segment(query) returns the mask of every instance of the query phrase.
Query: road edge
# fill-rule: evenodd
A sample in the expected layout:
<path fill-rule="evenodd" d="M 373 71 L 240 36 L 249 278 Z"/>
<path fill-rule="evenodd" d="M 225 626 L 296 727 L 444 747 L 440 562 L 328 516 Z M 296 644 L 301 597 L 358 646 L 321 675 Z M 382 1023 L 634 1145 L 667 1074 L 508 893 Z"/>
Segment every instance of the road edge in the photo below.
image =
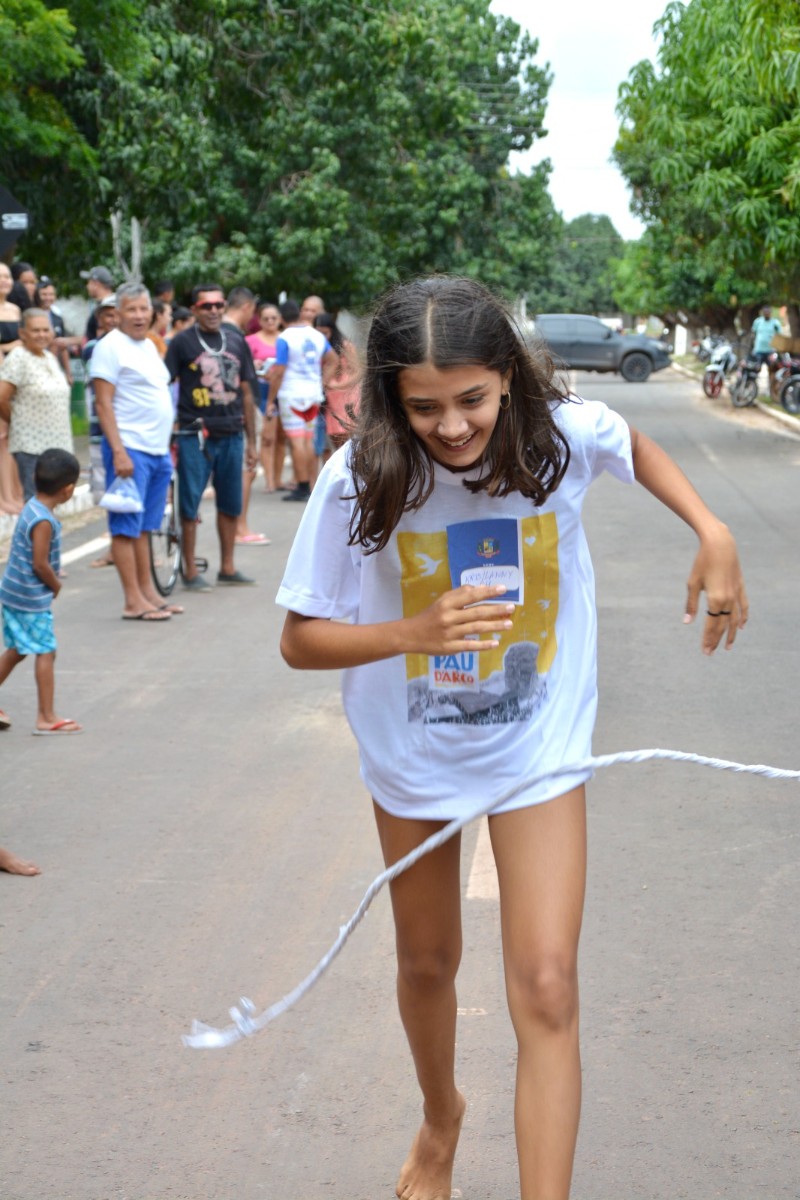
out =
<path fill-rule="evenodd" d="M 785 427 L 793 431 L 800 437 L 800 420 L 785 412 L 777 410 L 757 399 L 753 405 L 766 415 Z M 679 363 L 671 362 L 670 368 L 681 375 L 697 383 L 702 393 L 702 384 L 696 373 Z"/>

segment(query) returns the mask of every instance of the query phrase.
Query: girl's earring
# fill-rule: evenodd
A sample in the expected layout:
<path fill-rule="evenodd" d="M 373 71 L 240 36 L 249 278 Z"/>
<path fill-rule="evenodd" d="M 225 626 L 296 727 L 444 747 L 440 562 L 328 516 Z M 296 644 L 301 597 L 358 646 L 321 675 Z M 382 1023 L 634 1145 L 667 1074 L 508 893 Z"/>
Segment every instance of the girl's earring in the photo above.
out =
<path fill-rule="evenodd" d="M 506 411 L 510 408 L 511 402 L 510 390 L 509 392 L 501 394 L 500 407 L 501 410 Z"/>

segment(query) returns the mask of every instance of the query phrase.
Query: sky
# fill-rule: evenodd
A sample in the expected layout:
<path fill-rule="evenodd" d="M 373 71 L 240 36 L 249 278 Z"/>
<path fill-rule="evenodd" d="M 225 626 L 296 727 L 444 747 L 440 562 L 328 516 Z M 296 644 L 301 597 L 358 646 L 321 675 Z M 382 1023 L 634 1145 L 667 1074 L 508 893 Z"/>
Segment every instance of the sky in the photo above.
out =
<path fill-rule="evenodd" d="M 550 192 L 555 204 L 567 220 L 587 212 L 608 214 L 619 233 L 628 240 L 640 237 L 644 227 L 629 211 L 629 193 L 620 173 L 609 161 L 619 124 L 615 111 L 618 87 L 635 64 L 645 58 L 655 58 L 657 46 L 651 29 L 666 8 L 667 0 L 564 0 L 494 0 L 493 11 L 510 16 L 540 42 L 535 63 L 549 65 L 554 78 L 548 93 L 545 126 L 549 136 L 535 142 L 531 152 L 511 156 L 511 170 L 525 171 L 545 157 L 551 160 Z"/>

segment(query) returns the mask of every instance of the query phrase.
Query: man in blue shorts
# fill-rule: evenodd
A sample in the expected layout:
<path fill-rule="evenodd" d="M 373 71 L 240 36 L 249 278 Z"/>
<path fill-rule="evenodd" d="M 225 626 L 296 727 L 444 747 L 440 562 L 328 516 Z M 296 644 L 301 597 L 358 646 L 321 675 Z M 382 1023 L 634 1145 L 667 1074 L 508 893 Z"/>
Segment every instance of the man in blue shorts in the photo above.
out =
<path fill-rule="evenodd" d="M 227 323 L 222 327 L 226 303 L 223 291 L 217 284 L 200 284 L 193 289 L 192 302 L 195 324 L 172 338 L 165 362 L 171 378 L 179 380 L 178 429 L 189 430 L 202 426 L 203 439 L 187 436 L 180 439 L 178 462 L 181 518 L 184 543 L 184 588 L 194 592 L 210 591 L 210 584 L 196 571 L 194 555 L 197 516 L 204 489 L 211 479 L 215 490 L 221 563 L 216 582 L 225 585 L 249 585 L 255 582 L 234 567 L 234 553 L 237 519 L 242 509 L 242 472 L 244 461 L 250 470 L 256 465 L 255 426 L 255 402 L 257 380 L 250 351 L 239 329 Z"/>
<path fill-rule="evenodd" d="M 147 336 L 153 312 L 148 289 L 138 282 L 122 285 L 115 294 L 119 325 L 99 340 L 90 359 L 90 376 L 93 384 L 95 411 L 103 434 L 102 449 L 108 488 L 117 476 L 134 478 L 145 511 L 139 513 L 109 513 L 113 561 L 121 580 L 124 596 L 123 619 L 147 622 L 162 621 L 183 610 L 179 605 L 165 604 L 155 591 L 150 572 L 148 531 L 160 528 L 172 469 L 169 447 L 174 416 L 168 372 L 152 341 Z"/>

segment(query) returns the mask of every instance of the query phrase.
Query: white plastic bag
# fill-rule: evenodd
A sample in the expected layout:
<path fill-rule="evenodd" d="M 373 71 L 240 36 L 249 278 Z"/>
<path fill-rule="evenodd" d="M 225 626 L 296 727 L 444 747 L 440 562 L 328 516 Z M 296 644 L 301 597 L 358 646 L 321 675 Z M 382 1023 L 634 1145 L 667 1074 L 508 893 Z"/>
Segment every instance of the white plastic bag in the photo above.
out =
<path fill-rule="evenodd" d="M 144 506 L 133 478 L 117 476 L 113 481 L 99 501 L 99 506 L 115 513 L 139 513 L 144 511 Z"/>

